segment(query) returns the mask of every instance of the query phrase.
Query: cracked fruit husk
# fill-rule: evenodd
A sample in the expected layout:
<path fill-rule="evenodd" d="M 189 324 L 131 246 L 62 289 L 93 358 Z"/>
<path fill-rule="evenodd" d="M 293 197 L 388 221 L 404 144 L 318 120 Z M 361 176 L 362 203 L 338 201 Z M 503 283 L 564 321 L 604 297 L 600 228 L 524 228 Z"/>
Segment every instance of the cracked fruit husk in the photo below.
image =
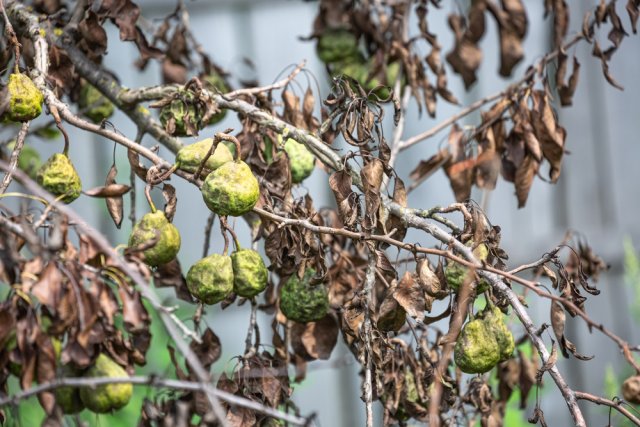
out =
<path fill-rule="evenodd" d="M 203 79 L 205 87 L 211 90 L 215 90 L 214 89 L 223 94 L 229 92 L 229 88 L 224 79 L 220 74 L 215 72 L 208 75 Z M 218 123 L 224 119 L 227 113 L 227 109 L 220 109 L 220 111 L 212 116 L 209 120 L 208 124 L 213 125 Z"/>
<path fill-rule="evenodd" d="M 348 59 L 359 59 L 358 41 L 355 35 L 344 29 L 328 30 L 319 37 L 316 47 L 317 54 L 320 60 L 326 63 L 330 63 L 344 61 Z"/>
<path fill-rule="evenodd" d="M 143 251 L 144 258 L 144 262 L 151 266 L 156 266 L 167 263 L 175 258 L 179 251 L 181 244 L 181 238 L 178 229 L 168 221 L 163 211 L 158 211 L 145 214 L 134 226 L 128 241 L 128 247 L 134 247 L 147 244 L 153 241 L 157 238 L 157 242 L 151 247 Z"/>
<path fill-rule="evenodd" d="M 127 405 L 132 396 L 133 388 L 132 383 L 115 383 L 99 385 L 94 388 L 84 387 L 80 388 L 80 397 L 84 405 L 90 410 L 96 413 L 106 413 L 120 409 Z M 86 371 L 83 377 L 87 378 L 106 377 L 113 378 L 128 377 L 127 373 L 121 366 L 104 354 L 100 354 L 96 360 L 94 365 Z"/>
<path fill-rule="evenodd" d="M 249 166 L 244 162 L 239 160 L 226 163 L 208 175 L 204 182 L 201 190 L 203 199 L 210 210 L 219 215 L 223 215 L 240 216 L 252 210 L 259 198 L 259 185 Z"/>
<path fill-rule="evenodd" d="M 17 165 L 19 169 L 20 169 L 33 179 L 37 179 L 37 172 L 42 164 L 40 156 L 37 150 L 30 146 L 25 144 L 22 149 L 19 156 Z M 7 145 L 7 149 L 9 150 L 9 156 L 13 150 L 15 146 L 15 141 Z"/>
<path fill-rule="evenodd" d="M 111 117 L 114 111 L 114 106 L 111 101 L 107 98 L 96 88 L 90 84 L 86 83 L 82 86 L 78 102 L 78 104 L 84 115 L 91 119 L 95 123 L 100 123 L 105 119 Z"/>
<path fill-rule="evenodd" d="M 176 156 L 176 162 L 179 168 L 191 173 L 195 173 L 199 167 L 211 147 L 213 140 L 211 137 L 184 147 L 179 150 Z M 233 156 L 225 144 L 219 142 L 214 152 L 208 159 L 203 169 L 203 174 L 206 174 L 218 168 L 229 161 L 233 161 Z"/>
<path fill-rule="evenodd" d="M 9 120 L 16 122 L 23 122 L 32 120 L 36 118 L 40 115 L 42 110 L 43 96 L 33 82 L 27 75 L 19 73 L 14 73 L 9 76 L 7 88 L 8 92 L 9 104 L 6 116 Z"/>
<path fill-rule="evenodd" d="M 482 319 L 476 319 L 467 323 L 462 329 L 456 343 L 454 351 L 454 359 L 456 364 L 462 372 L 473 374 L 474 373 L 484 373 L 489 371 L 500 361 L 501 355 L 501 348 L 490 328 Z"/>
<path fill-rule="evenodd" d="M 293 183 L 299 183 L 311 175 L 315 167 L 315 157 L 307 147 L 303 144 L 298 142 L 290 138 L 284 143 L 284 149 L 288 155 L 291 172 L 292 180 Z"/>
<path fill-rule="evenodd" d="M 83 410 L 85 406 L 80 396 L 80 390 L 78 387 L 64 386 L 55 389 L 54 391 L 56 402 L 61 408 L 64 414 L 75 414 Z M 61 370 L 60 377 L 65 378 L 79 377 L 79 372 L 75 369 L 68 365 L 64 365 Z"/>
<path fill-rule="evenodd" d="M 260 254 L 254 250 L 248 249 L 243 249 L 232 253 L 231 257 L 232 261 L 234 282 L 233 283 L 233 289 L 236 294 L 242 297 L 249 298 L 253 297 L 261 292 L 266 288 L 268 279 L 268 271 Z"/>
<path fill-rule="evenodd" d="M 444 270 L 445 276 L 450 287 L 457 292 L 460 288 L 466 278 L 469 268 L 453 261 L 449 261 Z M 488 247 L 484 244 L 480 244 L 473 251 L 474 256 L 480 261 L 486 260 L 489 254 Z M 490 284 L 482 278 L 477 285 L 476 289 L 476 293 L 479 294 L 489 289 Z M 473 242 L 466 243 L 467 246 L 473 246 Z"/>
<path fill-rule="evenodd" d="M 622 386 L 622 390 L 623 398 L 627 401 L 634 404 L 640 404 L 640 376 L 636 375 L 630 377 L 625 380 Z"/>
<path fill-rule="evenodd" d="M 82 187 L 81 180 L 74 166 L 70 160 L 66 155 L 60 153 L 56 153 L 49 158 L 40 168 L 37 173 L 36 178 L 38 184 L 56 197 L 64 195 L 61 199 L 64 203 L 71 203 L 80 196 Z"/>
<path fill-rule="evenodd" d="M 281 291 L 280 302 L 280 310 L 289 319 L 301 323 L 313 322 L 319 320 L 325 316 L 329 308 L 328 294 L 325 286 L 321 283 L 315 285 L 311 284 L 311 280 L 315 275 L 315 270 L 311 269 L 307 269 L 301 280 L 295 273 L 287 280 Z"/>
<path fill-rule="evenodd" d="M 488 307 L 483 311 L 482 316 L 486 326 L 490 331 L 492 333 L 498 344 L 500 349 L 500 362 L 507 360 L 512 356 L 515 346 L 513 335 L 505 323 L 503 318 L 503 314 L 499 308 L 494 306 L 495 307 Z"/>
<path fill-rule="evenodd" d="M 189 269 L 186 279 L 188 289 L 193 296 L 203 303 L 211 305 L 215 304 L 223 300 L 233 291 L 234 283 L 234 275 L 231 257 L 217 254 L 213 254 L 198 261 Z"/>
<path fill-rule="evenodd" d="M 188 136 L 197 135 L 198 130 L 202 128 L 202 120 L 201 113 L 196 105 L 195 95 L 189 91 L 179 91 L 179 96 L 170 103 L 162 108 L 159 118 L 164 129 L 173 136 Z"/>

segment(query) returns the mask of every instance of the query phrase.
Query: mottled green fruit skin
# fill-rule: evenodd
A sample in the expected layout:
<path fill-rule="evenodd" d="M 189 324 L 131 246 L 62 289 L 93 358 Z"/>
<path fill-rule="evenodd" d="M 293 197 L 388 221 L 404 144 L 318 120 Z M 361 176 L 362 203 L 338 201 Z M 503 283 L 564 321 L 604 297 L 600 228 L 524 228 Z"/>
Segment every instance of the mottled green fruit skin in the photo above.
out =
<path fill-rule="evenodd" d="M 503 319 L 503 315 L 500 309 L 494 306 L 493 308 L 486 308 L 483 313 L 484 322 L 486 326 L 491 332 L 495 338 L 500 348 L 500 362 L 507 360 L 511 357 L 515 349 L 515 345 L 513 336 Z"/>
<path fill-rule="evenodd" d="M 23 122 L 32 120 L 36 118 L 40 115 L 42 110 L 43 96 L 30 78 L 26 75 L 19 73 L 14 73 L 9 76 L 8 88 L 9 106 L 7 113 L 7 118 L 12 121 L 17 122 Z"/>
<path fill-rule="evenodd" d="M 194 104 L 195 98 L 191 92 L 187 91 L 183 91 L 181 98 L 175 99 L 168 105 L 164 106 L 161 111 L 159 118 L 164 129 L 172 116 L 175 120 L 175 129 L 172 135 L 177 136 L 190 136 L 196 134 L 191 130 L 189 129 L 186 123 L 188 120 L 198 131 L 202 126 L 202 118 Z"/>
<path fill-rule="evenodd" d="M 198 261 L 189 269 L 186 279 L 188 289 L 193 296 L 203 303 L 211 305 L 215 304 L 225 299 L 232 291 L 234 287 L 234 275 L 231 257 L 217 254 L 213 254 Z"/>
<path fill-rule="evenodd" d="M 65 155 L 60 153 L 56 153 L 49 158 L 40 168 L 37 173 L 36 177 L 37 183 L 56 197 L 64 195 L 61 200 L 65 203 L 71 203 L 80 196 L 82 187 L 81 180 L 75 168 L 69 158 Z"/>
<path fill-rule="evenodd" d="M 153 246 L 143 251 L 145 263 L 151 266 L 156 266 L 164 264 L 174 259 L 178 253 L 181 245 L 181 238 L 178 229 L 168 221 L 163 211 L 157 211 L 153 213 L 148 213 L 143 216 L 140 221 L 135 224 L 129 238 L 128 245 L 131 247 L 139 246 L 155 239 L 159 231 L 158 242 Z"/>
<path fill-rule="evenodd" d="M 464 281 L 468 272 L 468 268 L 452 261 L 447 264 L 444 270 L 445 276 L 450 287 L 457 292 Z M 484 244 L 480 244 L 473 252 L 475 257 L 481 261 L 485 261 L 489 254 L 487 246 Z M 486 280 L 481 279 L 476 288 L 476 292 L 479 294 L 489 289 L 490 285 Z M 473 242 L 468 242 L 466 246 L 473 246 Z"/>
<path fill-rule="evenodd" d="M 315 156 L 308 149 L 305 145 L 298 142 L 290 138 L 284 143 L 284 149 L 288 156 L 291 170 L 292 180 L 293 183 L 299 183 L 311 175 L 315 167 Z"/>
<path fill-rule="evenodd" d="M 89 118 L 95 123 L 100 123 L 105 119 L 111 117 L 114 111 L 114 106 L 109 99 L 104 96 L 99 90 L 92 85 L 87 83 L 82 86 L 78 102 L 79 107 L 83 110 L 83 114 Z"/>
<path fill-rule="evenodd" d="M 357 58 L 359 53 L 358 50 L 358 40 L 353 34 L 346 30 L 334 30 L 324 33 L 318 40 L 316 49 L 319 59 L 325 63 L 330 63 L 343 61 L 349 58 Z"/>
<path fill-rule="evenodd" d="M 251 298 L 263 291 L 266 288 L 268 279 L 268 271 L 260 254 L 254 250 L 248 249 L 245 249 L 234 252 L 231 256 L 234 276 L 233 289 L 237 295 L 247 298 Z"/>
<path fill-rule="evenodd" d="M 33 179 L 37 179 L 37 175 L 38 169 L 42 166 L 41 158 L 37 150 L 30 146 L 24 145 L 20 153 L 17 164 L 18 168 L 25 172 Z M 8 144 L 7 148 L 11 153 L 15 146 L 15 142 Z"/>
<path fill-rule="evenodd" d="M 501 353 L 500 347 L 496 339 L 484 321 L 480 319 L 476 319 L 467 323 L 462 329 L 455 346 L 454 353 L 454 359 L 456 364 L 462 372 L 473 374 L 474 373 L 484 373 L 489 371 L 500 361 Z"/>
<path fill-rule="evenodd" d="M 210 210 L 219 215 L 223 215 L 240 216 L 252 210 L 259 198 L 259 185 L 249 166 L 242 161 L 234 161 L 226 163 L 208 175 L 204 182 L 201 190 L 203 199 Z"/>
<path fill-rule="evenodd" d="M 133 391 L 133 387 L 131 383 L 116 383 L 99 385 L 94 388 L 84 387 L 80 388 L 80 397 L 86 408 L 96 413 L 106 413 L 120 409 L 127 405 L 131 398 Z M 107 356 L 101 353 L 96 360 L 94 365 L 86 371 L 83 377 L 87 378 L 106 377 L 112 378 L 127 377 L 127 372 L 119 365 Z"/>
<path fill-rule="evenodd" d="M 307 269 L 302 279 L 298 278 L 296 274 L 292 275 L 285 283 L 281 291 L 280 302 L 280 310 L 289 319 L 301 323 L 313 322 L 319 320 L 325 316 L 329 308 L 328 294 L 324 284 L 311 285 L 310 281 L 315 274 L 315 270 L 311 269 Z"/>
<path fill-rule="evenodd" d="M 80 389 L 77 387 L 64 386 L 55 389 L 54 391 L 56 402 L 61 408 L 64 414 L 75 414 L 83 410 L 85 406 L 80 396 Z M 79 376 L 79 373 L 68 365 L 63 365 L 60 376 L 63 378 Z"/>
<path fill-rule="evenodd" d="M 176 156 L 176 162 L 179 168 L 191 173 L 195 173 L 199 167 L 212 145 L 213 139 L 209 138 L 184 147 L 179 150 Z M 205 165 L 203 172 L 209 172 L 214 170 L 226 163 L 233 160 L 233 156 L 225 144 L 219 143 L 216 147 L 214 153 L 210 156 Z"/>
<path fill-rule="evenodd" d="M 224 78 L 217 73 L 212 73 L 204 78 L 205 87 L 211 90 L 216 90 L 221 93 L 225 93 L 229 91 L 229 88 L 224 79 Z M 213 125 L 218 123 L 224 119 L 227 113 L 227 109 L 221 109 L 219 113 L 213 115 L 210 119 L 208 123 L 209 125 Z"/>

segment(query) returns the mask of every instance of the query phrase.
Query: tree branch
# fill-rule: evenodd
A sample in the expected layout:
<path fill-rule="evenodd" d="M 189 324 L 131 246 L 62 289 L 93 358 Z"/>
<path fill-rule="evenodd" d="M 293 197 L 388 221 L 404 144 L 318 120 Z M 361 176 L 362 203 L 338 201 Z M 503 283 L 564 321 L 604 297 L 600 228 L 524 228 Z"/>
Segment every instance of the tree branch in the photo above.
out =
<path fill-rule="evenodd" d="M 15 144 L 10 157 L 10 169 L 5 175 L 0 186 L 0 194 L 4 193 L 11 183 L 13 174 L 17 166 L 20 155 L 23 148 L 26 136 L 29 128 L 30 122 L 23 122 L 20 130 L 18 133 Z"/>
<path fill-rule="evenodd" d="M 594 403 L 600 405 L 605 405 L 611 407 L 619 412 L 636 425 L 640 427 L 640 419 L 634 414 L 625 408 L 624 407 L 625 402 L 620 400 L 616 401 L 611 400 L 607 399 L 588 393 L 579 391 L 575 391 L 575 395 L 578 400 L 586 400 Z"/>

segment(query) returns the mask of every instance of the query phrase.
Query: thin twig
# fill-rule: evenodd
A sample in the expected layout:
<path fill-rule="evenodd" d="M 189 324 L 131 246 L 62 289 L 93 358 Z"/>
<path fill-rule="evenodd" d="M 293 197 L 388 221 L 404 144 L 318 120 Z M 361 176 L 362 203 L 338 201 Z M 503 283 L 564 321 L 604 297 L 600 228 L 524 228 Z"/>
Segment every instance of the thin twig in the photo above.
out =
<path fill-rule="evenodd" d="M 615 401 L 607 399 L 588 393 L 579 391 L 575 391 L 575 395 L 578 400 L 586 400 L 595 403 L 599 405 L 605 405 L 611 407 L 619 412 L 636 425 L 640 427 L 640 419 L 634 414 L 628 410 L 624 406 L 626 402 L 619 400 Z"/>
<path fill-rule="evenodd" d="M 15 145 L 11 154 L 9 162 L 10 164 L 10 169 L 5 175 L 0 186 L 0 194 L 4 194 L 7 189 L 11 183 L 13 174 L 18 164 L 19 158 L 24 145 L 25 139 L 30 125 L 30 121 L 26 121 L 28 122 L 23 122 L 19 132 L 16 139 Z"/>
<path fill-rule="evenodd" d="M 224 98 L 228 99 L 230 100 L 242 95 L 252 95 L 260 93 L 266 92 L 284 87 L 290 83 L 301 70 L 303 70 L 306 65 L 306 60 L 304 60 L 299 64 L 298 64 L 292 72 L 285 78 L 273 84 L 261 87 L 250 88 L 240 89 L 230 92 L 223 94 Z"/>

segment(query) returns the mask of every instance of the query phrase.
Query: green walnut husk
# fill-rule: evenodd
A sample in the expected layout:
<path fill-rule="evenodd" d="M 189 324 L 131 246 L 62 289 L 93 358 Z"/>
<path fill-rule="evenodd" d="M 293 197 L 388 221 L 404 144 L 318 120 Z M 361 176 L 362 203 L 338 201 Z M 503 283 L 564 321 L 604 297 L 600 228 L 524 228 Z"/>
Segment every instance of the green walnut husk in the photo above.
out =
<path fill-rule="evenodd" d="M 133 387 L 131 383 L 116 383 L 99 385 L 94 388 L 84 387 L 80 388 L 80 397 L 83 404 L 91 411 L 97 413 L 106 413 L 120 409 L 127 405 L 132 397 Z M 116 378 L 128 376 L 127 372 L 119 365 L 107 356 L 101 353 L 96 360 L 94 365 L 86 371 L 83 377 L 88 378 L 103 377 Z"/>
<path fill-rule="evenodd" d="M 217 254 L 213 254 L 198 261 L 189 269 L 186 279 L 188 289 L 193 296 L 203 303 L 211 305 L 219 302 L 223 300 L 233 291 L 234 285 L 234 274 L 231 257 Z"/>
<path fill-rule="evenodd" d="M 223 215 L 240 216 L 252 210 L 259 198 L 259 185 L 249 166 L 241 160 L 226 163 L 208 175 L 204 182 L 201 190 L 203 199 L 210 210 L 219 215 Z"/>
<path fill-rule="evenodd" d="M 163 107 L 159 116 L 161 123 L 167 132 L 175 136 L 190 136 L 197 135 L 198 130 L 202 128 L 202 118 L 201 113 L 196 105 L 195 95 L 191 91 L 185 90 L 180 90 L 177 98 L 171 101 L 171 103 Z"/>
<path fill-rule="evenodd" d="M 215 72 L 208 75 L 203 79 L 204 84 L 207 89 L 214 90 L 214 89 L 221 93 L 229 92 L 229 88 L 226 82 L 222 76 Z M 213 125 L 218 123 L 224 119 L 227 113 L 227 109 L 221 109 L 218 113 L 214 114 L 209 120 L 208 124 Z"/>
<path fill-rule="evenodd" d="M 40 168 L 37 172 L 36 177 L 37 183 L 56 197 L 64 195 L 61 199 L 64 203 L 71 203 L 80 196 L 82 187 L 81 180 L 74 166 L 68 157 L 64 154 L 56 153 L 49 158 Z"/>
<path fill-rule="evenodd" d="M 25 144 L 22 149 L 19 156 L 17 165 L 19 169 L 20 169 L 28 175 L 35 180 L 37 179 L 37 173 L 40 168 L 42 163 L 40 155 L 37 150 L 30 146 Z M 7 145 L 7 149 L 9 150 L 9 154 L 12 152 L 15 146 L 15 141 Z"/>
<path fill-rule="evenodd" d="M 157 266 L 167 263 L 175 258 L 179 251 L 181 244 L 181 238 L 178 229 L 168 221 L 163 211 L 158 211 L 145 214 L 134 226 L 129 238 L 128 244 L 130 248 L 145 244 L 158 238 L 155 245 L 143 251 L 144 258 L 144 262 L 151 266 Z"/>
<path fill-rule="evenodd" d="M 82 411 L 85 407 L 85 406 L 80 396 L 80 390 L 78 387 L 65 386 L 54 389 L 54 391 L 56 402 L 61 408 L 64 414 L 75 414 Z M 64 365 L 61 370 L 60 377 L 64 378 L 67 377 L 75 377 L 79 376 L 79 372 L 75 369 L 68 365 Z"/>
<path fill-rule="evenodd" d="M 333 75 L 345 75 L 351 77 L 360 83 L 361 86 L 367 91 L 373 91 L 372 95 L 374 95 L 381 99 L 385 99 L 389 97 L 391 93 L 391 89 L 394 85 L 400 71 L 400 66 L 399 62 L 394 62 L 387 64 L 385 74 L 386 82 L 382 82 L 377 76 L 368 76 L 373 66 L 373 61 L 364 62 L 364 60 L 359 62 L 344 62 L 336 64 L 334 68 Z M 386 86 L 379 86 L 384 84 Z"/>
<path fill-rule="evenodd" d="M 315 167 L 315 156 L 308 149 L 305 145 L 298 142 L 290 138 L 285 141 L 284 148 L 288 156 L 291 171 L 292 181 L 294 183 L 300 183 L 305 179 L 311 175 Z"/>
<path fill-rule="evenodd" d="M 176 156 L 176 163 L 180 169 L 184 170 L 191 173 L 195 173 L 198 169 L 212 145 L 213 139 L 209 138 L 184 147 L 179 150 Z M 233 156 L 225 144 L 218 143 L 214 152 L 208 159 L 203 170 L 203 174 L 207 174 L 223 165 L 223 164 L 233 160 Z"/>
<path fill-rule="evenodd" d="M 282 288 L 280 298 L 280 310 L 289 319 L 301 323 L 313 322 L 322 319 L 328 311 L 329 307 L 328 294 L 324 284 L 311 285 L 311 280 L 315 275 L 315 269 L 307 269 L 301 280 L 295 273 L 287 280 Z"/>
<path fill-rule="evenodd" d="M 462 372 L 473 374 L 474 373 L 483 373 L 487 372 L 497 365 L 501 358 L 501 348 L 488 324 L 481 319 L 476 319 L 469 322 L 462 328 L 454 349 L 454 359 L 456 364 Z"/>
<path fill-rule="evenodd" d="M 343 61 L 350 59 L 355 60 L 360 59 L 360 54 L 358 50 L 358 41 L 355 35 L 344 29 L 328 30 L 319 37 L 316 47 L 317 54 L 320 60 L 326 63 L 331 63 Z"/>
<path fill-rule="evenodd" d="M 81 89 L 78 104 L 84 115 L 90 119 L 95 123 L 100 123 L 104 120 L 112 116 L 114 112 L 114 104 L 107 98 L 96 88 L 92 84 L 85 83 Z"/>
<path fill-rule="evenodd" d="M 483 319 L 487 328 L 491 331 L 497 342 L 500 349 L 500 362 L 507 360 L 511 357 L 515 349 L 515 345 L 513 335 L 505 323 L 503 314 L 499 308 L 494 306 L 494 307 L 486 307 L 481 316 Z"/>
<path fill-rule="evenodd" d="M 242 249 L 235 252 L 231 255 L 233 270 L 233 289 L 236 294 L 242 297 L 251 298 L 263 291 L 266 288 L 268 279 L 268 271 L 260 254 L 254 250 L 248 249 Z"/>
<path fill-rule="evenodd" d="M 449 261 L 444 270 L 444 271 L 447 282 L 452 289 L 457 292 L 460 288 L 466 278 L 468 271 L 468 267 L 462 265 L 452 261 Z M 486 260 L 489 254 L 488 247 L 484 244 L 480 244 L 474 249 L 473 253 L 476 258 L 481 261 Z M 486 280 L 481 279 L 476 288 L 476 293 L 479 294 L 489 289 L 490 285 Z M 470 241 L 465 244 L 470 247 L 474 246 L 474 242 Z"/>
<path fill-rule="evenodd" d="M 32 120 L 36 118 L 41 114 L 42 108 L 42 104 L 44 99 L 42 94 L 28 76 L 20 73 L 14 73 L 9 76 L 7 88 L 8 92 L 9 104 L 5 117 L 14 122 L 23 122 Z"/>

